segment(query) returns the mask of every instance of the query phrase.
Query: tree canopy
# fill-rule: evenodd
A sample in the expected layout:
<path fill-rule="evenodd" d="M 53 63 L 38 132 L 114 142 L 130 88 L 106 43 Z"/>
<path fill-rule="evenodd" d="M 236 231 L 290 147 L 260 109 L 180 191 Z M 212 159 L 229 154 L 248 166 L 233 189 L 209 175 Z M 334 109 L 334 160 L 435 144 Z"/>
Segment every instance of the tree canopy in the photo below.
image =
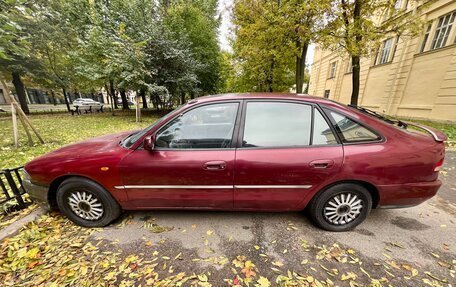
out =
<path fill-rule="evenodd" d="M 302 92 L 305 75 L 307 49 L 310 43 L 317 43 L 330 50 L 341 51 L 350 56 L 353 68 L 353 84 L 352 103 L 356 104 L 359 91 L 359 60 L 377 50 L 384 36 L 394 34 L 402 36 L 406 34 L 416 35 L 420 27 L 418 10 L 424 7 L 417 1 L 407 1 L 408 5 L 415 5 L 416 10 L 397 9 L 396 1 L 386 0 L 343 0 L 335 1 L 287 0 L 275 1 L 253 0 L 234 0 L 232 18 L 234 27 L 233 52 L 221 52 L 217 40 L 220 18 L 217 9 L 219 0 L 161 0 L 157 1 L 137 0 L 126 1 L 122 0 L 98 1 L 90 0 L 9 0 L 0 2 L 0 62 L 2 77 L 12 81 L 23 109 L 27 112 L 24 84 L 42 88 L 53 93 L 93 93 L 105 88 L 117 108 L 117 96 L 121 96 L 123 108 L 128 108 L 126 93 L 136 91 L 144 100 L 148 96 L 156 108 L 169 106 L 193 97 L 220 92 L 287 91 L 294 87 L 298 93 Z"/>
<path fill-rule="evenodd" d="M 352 87 L 351 104 L 356 105 L 358 104 L 360 73 L 360 58 L 369 56 L 377 51 L 382 40 L 393 35 L 398 37 L 411 36 L 415 36 L 420 32 L 422 27 L 420 17 L 420 11 L 426 7 L 420 0 L 404 1 L 380 0 L 355 0 L 353 1 L 343 0 L 332 1 L 329 11 L 327 10 L 325 16 L 327 21 L 319 41 L 323 47 L 335 51 L 341 51 L 349 56 L 352 66 Z M 414 8 L 410 10 L 401 6 L 404 4 Z"/>
<path fill-rule="evenodd" d="M 160 98 L 156 103 L 183 101 L 187 98 L 217 92 L 221 85 L 220 72 L 222 56 L 216 40 L 219 23 L 217 8 L 217 0 L 168 1 L 124 0 L 99 1 L 87 0 L 12 0 L 0 3 L 0 62 L 2 75 L 8 79 L 16 77 L 19 86 L 14 82 L 16 93 L 21 101 L 25 100 L 24 81 L 34 86 L 53 91 L 93 92 L 105 87 L 113 98 L 129 90 Z"/>
<path fill-rule="evenodd" d="M 305 62 L 308 46 L 311 42 L 316 40 L 323 25 L 323 12 L 329 8 L 330 1 L 309 1 L 295 0 L 273 1 L 245 0 L 237 0 L 234 5 L 233 16 L 235 39 L 233 44 L 234 54 L 240 69 L 239 82 L 238 86 L 245 90 L 266 91 L 288 91 L 295 84 L 297 93 L 302 92 L 304 78 Z"/>
<path fill-rule="evenodd" d="M 306 78 L 305 73 L 307 48 L 310 43 L 315 43 L 333 51 L 339 51 L 351 58 L 353 70 L 353 83 L 352 104 L 356 104 L 359 92 L 359 62 L 361 57 L 366 57 L 375 53 L 384 38 L 389 37 L 393 34 L 402 37 L 406 35 L 415 35 L 421 30 L 419 10 L 425 7 L 420 1 L 364 0 L 339 0 L 335 1 L 327 0 L 318 1 L 296 0 L 266 1 L 262 0 L 234 0 L 233 19 L 235 37 L 233 41 L 233 53 L 229 61 L 232 67 L 224 70 L 232 74 L 227 89 L 236 89 L 242 91 L 287 91 L 295 84 L 296 92 L 302 92 L 303 84 Z M 403 9 L 405 3 L 414 9 Z"/>

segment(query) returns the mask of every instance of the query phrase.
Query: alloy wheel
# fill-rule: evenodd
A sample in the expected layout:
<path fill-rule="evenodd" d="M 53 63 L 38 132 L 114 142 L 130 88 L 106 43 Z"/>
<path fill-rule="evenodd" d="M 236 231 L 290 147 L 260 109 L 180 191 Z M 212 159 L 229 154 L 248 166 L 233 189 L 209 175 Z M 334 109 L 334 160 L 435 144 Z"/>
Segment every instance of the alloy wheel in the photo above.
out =
<path fill-rule="evenodd" d="M 96 197 L 91 193 L 84 191 L 74 191 L 69 195 L 68 200 L 69 205 L 72 211 L 78 216 L 84 219 L 89 220 L 96 220 L 100 219 L 103 215 L 104 209 L 102 204 L 97 197 Z"/>
<path fill-rule="evenodd" d="M 355 194 L 347 192 L 337 194 L 329 199 L 324 206 L 323 213 L 326 221 L 332 224 L 337 225 L 344 225 L 356 219 L 360 214 L 363 207 L 363 200 L 361 199 Z"/>

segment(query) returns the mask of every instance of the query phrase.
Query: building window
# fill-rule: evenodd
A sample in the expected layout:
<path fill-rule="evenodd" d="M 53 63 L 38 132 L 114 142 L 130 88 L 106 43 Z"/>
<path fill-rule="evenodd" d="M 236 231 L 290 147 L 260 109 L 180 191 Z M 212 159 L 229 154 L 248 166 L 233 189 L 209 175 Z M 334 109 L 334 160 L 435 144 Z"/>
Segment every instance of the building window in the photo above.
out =
<path fill-rule="evenodd" d="M 331 63 L 330 62 L 329 74 L 328 79 L 334 78 L 336 74 L 337 61 L 336 63 L 336 61 Z"/>
<path fill-rule="evenodd" d="M 346 73 L 352 73 L 353 70 L 352 61 L 350 58 L 348 61 L 347 70 L 346 68 Z"/>
<path fill-rule="evenodd" d="M 353 59 L 349 58 L 345 73 L 347 74 L 351 74 L 353 71 L 353 65 L 352 60 Z M 359 62 L 359 67 L 361 70 L 362 61 L 363 61 L 360 57 Z"/>
<path fill-rule="evenodd" d="M 382 48 L 380 52 L 380 56 L 378 64 L 382 64 L 386 63 L 390 61 L 390 55 L 393 42 L 393 38 L 390 38 L 384 41 L 383 40 Z"/>
<path fill-rule="evenodd" d="M 324 93 L 324 98 L 329 98 L 330 92 L 330 90 L 325 90 Z"/>
<path fill-rule="evenodd" d="M 432 23 L 429 23 L 427 27 L 426 32 L 424 36 L 422 44 L 420 50 L 420 52 L 424 52 L 429 36 L 432 26 Z"/>
<path fill-rule="evenodd" d="M 431 50 L 433 49 L 437 49 L 445 46 L 448 38 L 450 34 L 452 26 L 456 16 L 456 12 L 452 12 L 452 13 L 446 15 L 439 18 L 438 20 L 438 24 L 436 29 L 434 38 L 432 43 Z"/>

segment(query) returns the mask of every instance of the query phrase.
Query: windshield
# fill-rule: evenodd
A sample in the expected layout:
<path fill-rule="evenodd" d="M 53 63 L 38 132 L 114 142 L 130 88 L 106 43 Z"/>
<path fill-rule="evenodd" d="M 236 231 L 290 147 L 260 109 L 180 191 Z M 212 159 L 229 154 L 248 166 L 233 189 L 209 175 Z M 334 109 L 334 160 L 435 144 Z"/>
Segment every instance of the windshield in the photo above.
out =
<path fill-rule="evenodd" d="M 146 134 L 151 130 L 158 124 L 163 121 L 166 117 L 175 111 L 180 109 L 185 105 L 181 105 L 174 110 L 166 114 L 160 118 L 151 125 L 144 129 L 135 133 L 131 134 L 121 141 L 121 145 L 126 148 L 127 148 L 131 147 L 134 143 Z"/>

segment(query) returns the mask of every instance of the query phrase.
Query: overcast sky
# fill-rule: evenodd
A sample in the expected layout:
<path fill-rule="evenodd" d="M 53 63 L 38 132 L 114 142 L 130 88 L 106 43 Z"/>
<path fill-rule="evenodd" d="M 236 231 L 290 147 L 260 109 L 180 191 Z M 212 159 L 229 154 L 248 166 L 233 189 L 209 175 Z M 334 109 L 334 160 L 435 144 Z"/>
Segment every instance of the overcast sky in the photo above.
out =
<path fill-rule="evenodd" d="M 229 40 L 230 36 L 231 38 L 231 33 L 230 28 L 232 27 L 231 18 L 231 13 L 233 2 L 233 0 L 219 0 L 219 10 L 221 14 L 222 18 L 220 29 L 219 38 L 219 44 L 222 50 L 232 51 Z M 313 59 L 314 49 L 314 45 L 311 45 L 309 48 L 306 59 L 308 65 L 312 63 Z"/>

